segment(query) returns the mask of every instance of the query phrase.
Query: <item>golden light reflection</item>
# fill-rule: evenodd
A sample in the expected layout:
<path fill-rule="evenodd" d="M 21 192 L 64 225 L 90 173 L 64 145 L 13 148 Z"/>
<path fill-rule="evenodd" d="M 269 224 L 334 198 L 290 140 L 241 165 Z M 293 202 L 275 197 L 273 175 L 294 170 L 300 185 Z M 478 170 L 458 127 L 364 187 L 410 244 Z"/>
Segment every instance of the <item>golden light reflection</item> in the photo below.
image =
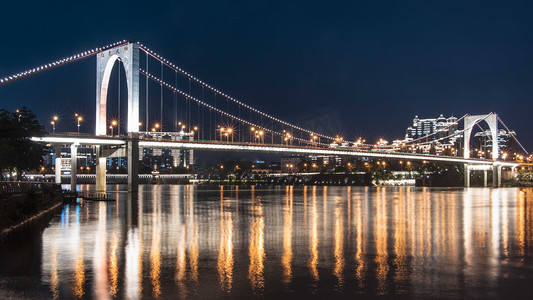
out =
<path fill-rule="evenodd" d="M 283 252 L 281 260 L 281 264 L 283 269 L 283 283 L 287 285 L 291 283 L 292 277 L 292 265 L 291 267 L 293 253 L 292 248 L 292 237 L 293 209 L 293 186 L 287 186 L 286 189 L 285 205 L 284 209 L 283 242 Z"/>
<path fill-rule="evenodd" d="M 109 297 L 108 275 L 107 262 L 108 264 L 107 255 L 107 203 L 103 202 L 98 205 L 98 226 L 95 235 L 95 245 L 93 265 L 94 281 L 95 281 L 94 285 L 96 297 L 100 299 L 105 299 Z"/>
<path fill-rule="evenodd" d="M 73 289 L 74 295 L 77 299 L 82 298 L 85 293 L 84 291 L 85 275 L 84 263 L 83 254 L 83 245 L 81 241 L 80 242 L 80 247 L 77 253 L 77 256 L 75 264 L 74 271 L 75 283 Z"/>
<path fill-rule="evenodd" d="M 525 253 L 526 219 L 526 208 L 525 193 L 522 191 L 518 191 L 518 199 L 516 205 L 516 225 L 515 229 L 516 233 L 516 242 L 518 249 L 518 255 L 523 257 Z"/>
<path fill-rule="evenodd" d="M 337 202 L 337 206 L 335 209 L 335 216 L 334 239 L 334 253 L 335 261 L 334 274 L 337 279 L 336 288 L 338 292 L 343 286 L 343 282 L 344 260 L 344 245 L 343 247 L 344 239 L 344 232 L 343 211 L 341 206 Z"/>
<path fill-rule="evenodd" d="M 257 294 L 262 294 L 264 287 L 264 261 L 265 257 L 264 240 L 264 224 L 263 209 L 260 197 L 257 199 L 252 198 L 252 219 L 250 231 L 250 235 L 249 252 L 250 262 L 248 276 L 253 291 Z M 254 190 L 252 186 L 252 196 Z"/>
<path fill-rule="evenodd" d="M 347 189 L 346 193 L 347 199 L 346 198 L 347 206 L 347 223 L 346 221 L 348 228 L 348 235 L 351 235 L 351 211 L 352 199 L 351 186 L 348 186 Z"/>
<path fill-rule="evenodd" d="M 118 289 L 118 264 L 117 257 L 118 243 L 118 239 L 116 233 L 113 233 L 111 240 L 110 253 L 109 263 L 110 285 L 110 295 L 112 296 L 116 296 Z"/>
<path fill-rule="evenodd" d="M 502 206 L 501 210 L 502 219 L 501 224 L 502 222 L 502 231 L 501 229 L 502 235 L 502 247 L 503 249 L 502 256 L 506 258 L 509 256 L 509 225 L 508 206 L 509 206 L 508 202 L 505 202 Z"/>
<path fill-rule="evenodd" d="M 365 193 L 363 201 L 361 201 L 354 205 L 354 219 L 356 226 L 356 251 L 355 255 L 356 267 L 356 278 L 359 284 L 360 289 L 364 287 L 364 275 L 366 268 L 366 260 L 364 254 L 366 235 L 363 233 L 367 232 L 363 230 L 363 224 L 365 221 L 364 216 L 367 216 L 363 212 L 363 207 L 366 207 L 368 200 L 368 193 Z"/>
<path fill-rule="evenodd" d="M 182 209 L 185 205 L 185 200 L 182 199 L 188 195 L 184 191 L 185 187 L 181 186 L 176 192 L 176 196 L 171 206 L 172 216 L 171 218 L 172 222 L 172 227 L 176 232 L 172 234 L 175 238 L 176 256 L 176 261 L 174 275 L 174 279 L 178 288 L 178 292 L 179 298 L 185 298 L 188 292 L 186 282 L 185 284 L 187 262 L 186 253 L 186 227 L 183 223 L 182 215 L 185 213 Z"/>
<path fill-rule="evenodd" d="M 194 186 L 188 186 L 188 191 L 186 201 L 188 210 L 187 215 L 188 242 L 189 265 L 190 267 L 190 279 L 195 286 L 198 281 L 198 259 L 199 255 L 198 236 L 198 225 L 196 221 L 196 216 L 194 212 Z"/>
<path fill-rule="evenodd" d="M 152 206 L 153 204 L 152 223 L 152 238 L 150 252 L 150 275 L 152 286 L 152 296 L 157 299 L 161 294 L 161 285 L 160 281 L 161 269 L 161 254 L 160 250 L 161 234 L 161 211 L 157 197 L 153 197 Z"/>
<path fill-rule="evenodd" d="M 327 221 L 327 213 L 328 209 L 327 208 L 328 196 L 327 192 L 328 188 L 329 187 L 325 186 L 323 188 L 323 218 L 322 222 L 323 228 L 322 237 L 323 235 L 324 240 L 328 238 Z"/>
<path fill-rule="evenodd" d="M 143 233 L 143 229 L 142 231 L 143 226 L 142 222 L 139 222 L 139 226 L 138 233 L 135 237 L 139 242 L 138 259 L 138 295 L 142 295 L 143 287 L 143 259 L 144 255 L 143 238 L 142 239 Z M 138 207 L 139 217 L 140 219 L 143 215 L 143 200 L 141 197 L 139 200 Z"/>
<path fill-rule="evenodd" d="M 308 186 L 306 185 L 305 184 L 303 192 L 304 210 L 304 224 L 307 228 L 307 204 L 308 206 L 307 200 Z"/>
<path fill-rule="evenodd" d="M 239 196 L 239 187 L 237 184 L 235 187 L 235 212 L 238 212 Z"/>
<path fill-rule="evenodd" d="M 231 292 L 233 281 L 233 267 L 234 263 L 233 250 L 233 222 L 231 213 L 227 212 L 221 211 L 220 222 L 220 228 L 219 249 L 217 263 L 217 267 L 221 289 L 226 293 Z"/>
<path fill-rule="evenodd" d="M 394 260 L 395 270 L 395 278 L 396 284 L 398 287 L 400 282 L 407 280 L 408 270 L 407 262 L 406 243 L 406 225 L 407 221 L 405 211 L 405 201 L 402 187 L 400 187 L 398 201 L 394 203 L 394 252 L 396 256 Z"/>
<path fill-rule="evenodd" d="M 52 298 L 54 299 L 58 299 L 59 297 L 59 283 L 57 265 L 57 249 L 55 245 L 56 244 L 53 244 L 51 249 L 50 258 L 50 290 L 52 294 Z"/>
<path fill-rule="evenodd" d="M 387 292 L 386 285 L 386 278 L 389 270 L 387 244 L 387 239 L 388 235 L 387 230 L 387 204 L 388 200 L 386 196 L 386 188 L 377 187 L 377 191 L 375 225 L 376 255 L 375 261 L 377 265 L 376 278 L 378 280 L 377 293 L 378 295 L 382 295 Z"/>
<path fill-rule="evenodd" d="M 175 276 L 175 280 L 176 280 L 181 298 L 185 297 L 187 293 L 187 287 L 185 283 L 186 275 L 186 231 L 184 226 L 180 226 L 180 227 L 177 233 L 179 237 L 177 247 L 176 267 Z"/>
<path fill-rule="evenodd" d="M 311 224 L 310 247 L 310 256 L 309 266 L 310 272 L 315 284 L 315 288 L 318 282 L 319 278 L 318 267 L 318 220 L 317 203 L 316 190 L 316 186 L 313 185 L 311 210 L 310 214 L 311 218 Z"/>

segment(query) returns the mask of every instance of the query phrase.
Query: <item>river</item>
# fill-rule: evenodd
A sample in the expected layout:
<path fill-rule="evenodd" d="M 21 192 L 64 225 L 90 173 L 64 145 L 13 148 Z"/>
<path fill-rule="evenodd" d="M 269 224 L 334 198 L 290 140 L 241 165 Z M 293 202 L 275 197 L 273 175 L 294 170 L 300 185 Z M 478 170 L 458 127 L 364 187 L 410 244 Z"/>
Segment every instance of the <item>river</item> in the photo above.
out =
<path fill-rule="evenodd" d="M 199 298 L 203 299 L 264 297 L 269 298 L 352 298 L 356 296 L 467 298 L 525 297 L 533 293 L 533 189 L 503 188 L 425 188 L 409 187 L 243 186 L 141 185 L 138 195 L 127 194 L 123 185 L 109 186 L 117 202 L 87 202 L 67 205 L 45 226 L 34 226 L 0 243 L 0 298 L 85 298 L 90 299 L 135 298 Z M 79 190 L 89 190 L 95 186 L 79 185 Z"/>

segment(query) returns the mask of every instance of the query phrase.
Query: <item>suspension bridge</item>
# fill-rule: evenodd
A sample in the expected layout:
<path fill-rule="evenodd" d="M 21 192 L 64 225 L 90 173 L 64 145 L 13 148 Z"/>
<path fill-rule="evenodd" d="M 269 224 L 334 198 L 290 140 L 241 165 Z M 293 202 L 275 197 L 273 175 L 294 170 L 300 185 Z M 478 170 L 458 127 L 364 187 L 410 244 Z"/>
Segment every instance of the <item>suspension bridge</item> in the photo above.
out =
<path fill-rule="evenodd" d="M 474 170 L 484 170 L 485 185 L 488 171 L 492 171 L 493 187 L 501 186 L 502 168 L 509 168 L 513 173 L 518 166 L 526 164 L 502 159 L 498 143 L 498 124 L 508 129 L 496 113 L 463 116 L 457 122 L 463 122 L 463 129 L 455 131 L 449 135 L 436 138 L 433 133 L 396 145 L 371 145 L 358 141 L 351 143 L 337 136 L 332 136 L 287 122 L 246 104 L 192 75 L 142 44 L 125 40 L 83 52 L 47 64 L 5 77 L 0 77 L 1 86 L 90 57 L 96 56 L 96 113 L 94 134 L 79 134 L 74 135 L 54 134 L 43 137 L 32 137 L 33 141 L 54 146 L 56 150 L 55 171 L 56 182 L 61 182 L 61 146 L 68 145 L 71 149 L 71 180 L 72 190 L 76 188 L 77 150 L 80 145 L 94 146 L 97 154 L 96 173 L 97 191 L 106 190 L 106 159 L 110 157 L 127 157 L 128 162 L 139 161 L 139 150 L 144 148 L 283 153 L 310 155 L 375 158 L 380 159 L 426 161 L 463 164 L 465 172 L 464 182 L 466 187 L 470 186 L 470 172 Z M 125 117 L 121 117 L 120 88 L 119 82 L 117 119 L 108 117 L 108 93 L 112 72 L 116 64 L 125 72 L 127 91 L 127 109 Z M 472 158 L 470 146 L 472 130 L 482 122 L 489 126 L 492 150 L 490 159 Z M 451 138 L 462 139 L 462 157 L 457 149 L 443 154 L 417 153 L 417 149 L 422 149 L 438 141 Z M 138 190 L 138 163 L 128 163 L 128 190 L 133 192 Z M 125 124 L 125 130 L 121 130 L 121 124 Z"/>

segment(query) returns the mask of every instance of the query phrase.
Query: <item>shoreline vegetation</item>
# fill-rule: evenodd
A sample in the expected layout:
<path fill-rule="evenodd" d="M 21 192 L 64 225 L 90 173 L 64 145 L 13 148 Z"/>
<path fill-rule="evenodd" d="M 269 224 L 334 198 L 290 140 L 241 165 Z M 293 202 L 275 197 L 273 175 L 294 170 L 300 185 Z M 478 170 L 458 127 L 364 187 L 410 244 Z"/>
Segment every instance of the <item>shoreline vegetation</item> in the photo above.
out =
<path fill-rule="evenodd" d="M 14 232 L 29 225 L 47 215 L 54 212 L 61 207 L 63 198 L 62 191 L 59 185 L 51 184 L 28 182 L 1 182 L 0 187 L 0 238 L 4 238 Z"/>

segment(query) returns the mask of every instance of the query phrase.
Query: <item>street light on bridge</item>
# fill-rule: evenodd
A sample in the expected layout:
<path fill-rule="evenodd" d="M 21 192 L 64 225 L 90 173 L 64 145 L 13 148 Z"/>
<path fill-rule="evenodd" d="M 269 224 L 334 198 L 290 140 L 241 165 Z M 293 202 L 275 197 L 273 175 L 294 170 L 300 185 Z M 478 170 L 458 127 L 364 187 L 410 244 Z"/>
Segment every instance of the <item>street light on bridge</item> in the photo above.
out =
<path fill-rule="evenodd" d="M 114 131 L 114 127 L 117 126 L 118 122 L 116 120 L 112 120 L 110 128 L 111 130 L 111 136 L 113 136 Z"/>
<path fill-rule="evenodd" d="M 228 135 L 225 133 L 225 129 L 226 128 L 222 127 L 218 130 L 220 130 L 220 141 L 224 140 L 223 139 L 224 134 Z"/>
<path fill-rule="evenodd" d="M 232 128 L 228 128 L 227 131 L 226 135 L 228 142 L 229 140 L 229 136 L 227 135 L 230 135 L 233 143 L 233 132 L 234 132 Z"/>
<path fill-rule="evenodd" d="M 192 134 L 193 132 L 193 139 L 195 135 L 197 132 L 198 134 L 198 140 L 199 138 L 199 133 L 198 126 L 194 126 L 193 129 Z"/>
<path fill-rule="evenodd" d="M 259 143 L 264 143 L 264 132 L 263 130 L 260 130 L 258 131 Z"/>
<path fill-rule="evenodd" d="M 55 126 L 57 122 L 59 119 L 57 115 L 54 115 L 52 118 L 51 124 L 53 128 L 53 134 L 55 134 L 55 128 L 56 130 Z"/>
<path fill-rule="evenodd" d="M 80 127 L 80 123 L 83 121 L 83 117 L 77 113 L 75 115 L 77 123 L 77 132 L 79 136 Z"/>
<path fill-rule="evenodd" d="M 256 130 L 255 127 L 251 127 L 250 132 L 250 141 L 251 143 L 253 138 L 256 134 L 255 133 Z"/>

